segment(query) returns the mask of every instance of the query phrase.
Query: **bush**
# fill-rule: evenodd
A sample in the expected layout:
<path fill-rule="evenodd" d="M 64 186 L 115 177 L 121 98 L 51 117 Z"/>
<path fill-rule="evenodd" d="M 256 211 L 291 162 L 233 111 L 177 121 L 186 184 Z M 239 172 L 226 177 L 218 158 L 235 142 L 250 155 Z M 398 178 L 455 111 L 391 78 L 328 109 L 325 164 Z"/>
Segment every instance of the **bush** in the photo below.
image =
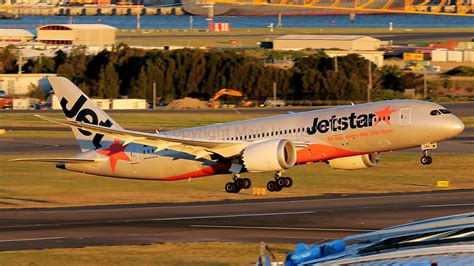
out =
<path fill-rule="evenodd" d="M 467 76 L 471 77 L 474 76 L 474 68 L 472 67 L 462 66 L 458 66 L 460 67 L 456 67 L 444 73 L 445 74 L 451 76 Z"/>

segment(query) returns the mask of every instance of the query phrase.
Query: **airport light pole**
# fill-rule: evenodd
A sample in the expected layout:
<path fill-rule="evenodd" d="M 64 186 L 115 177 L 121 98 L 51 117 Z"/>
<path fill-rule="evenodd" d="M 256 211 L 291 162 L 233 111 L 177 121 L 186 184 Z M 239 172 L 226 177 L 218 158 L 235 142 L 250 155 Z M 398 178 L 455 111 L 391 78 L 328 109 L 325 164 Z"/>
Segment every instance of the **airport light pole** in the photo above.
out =
<path fill-rule="evenodd" d="M 423 87 L 424 85 L 423 98 L 426 99 L 427 97 L 427 74 L 426 67 L 424 67 L 423 70 Z"/>
<path fill-rule="evenodd" d="M 151 109 L 156 109 L 156 82 L 153 82 L 153 108 Z"/>
<path fill-rule="evenodd" d="M 273 82 L 273 101 L 275 102 L 277 98 L 277 83 L 275 82 Z"/>
<path fill-rule="evenodd" d="M 208 20 L 208 24 L 209 30 L 210 32 L 214 31 L 214 3 L 208 3 L 210 4 L 202 7 L 207 8 L 208 8 L 208 18 L 205 20 Z"/>
<path fill-rule="evenodd" d="M 372 68 L 371 64 L 372 64 L 369 60 L 368 65 L 368 79 L 367 96 L 367 102 L 370 102 L 371 100 L 372 81 Z"/>

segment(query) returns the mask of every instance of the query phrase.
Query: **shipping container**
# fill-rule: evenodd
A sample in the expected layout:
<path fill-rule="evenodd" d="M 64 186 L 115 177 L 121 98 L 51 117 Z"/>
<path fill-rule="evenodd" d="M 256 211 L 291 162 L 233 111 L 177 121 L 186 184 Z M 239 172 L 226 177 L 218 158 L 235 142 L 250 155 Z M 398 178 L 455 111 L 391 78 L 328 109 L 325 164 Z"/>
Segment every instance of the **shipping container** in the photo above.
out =
<path fill-rule="evenodd" d="M 439 62 L 446 62 L 447 60 L 447 55 L 448 51 L 444 49 L 437 49 L 432 52 L 432 61 Z"/>
<path fill-rule="evenodd" d="M 147 104 L 145 99 L 113 99 L 111 104 L 111 108 L 115 110 L 119 110 L 136 109 L 146 109 Z"/>
<path fill-rule="evenodd" d="M 463 51 L 455 51 L 451 50 L 447 52 L 448 56 L 447 55 L 447 60 L 450 62 L 462 62 L 463 60 Z"/>
<path fill-rule="evenodd" d="M 424 54 L 422 53 L 403 53 L 403 60 L 406 61 L 423 61 L 424 59 Z"/>
<path fill-rule="evenodd" d="M 443 43 L 439 43 L 431 44 L 430 47 L 435 48 L 444 48 L 452 50 L 457 48 L 459 44 L 459 42 L 455 41 L 450 41 L 452 42 Z"/>
<path fill-rule="evenodd" d="M 17 99 L 13 99 L 13 109 L 16 110 L 26 110 L 30 109 L 30 99 L 28 98 L 21 98 Z"/>
<path fill-rule="evenodd" d="M 474 62 L 474 50 L 465 50 L 464 52 L 464 56 L 463 61 L 466 62 Z"/>
<path fill-rule="evenodd" d="M 90 99 L 100 108 L 106 110 L 110 109 L 110 99 Z"/>
<path fill-rule="evenodd" d="M 458 49 L 466 50 L 470 50 L 474 49 L 474 42 L 460 42 L 458 46 Z"/>

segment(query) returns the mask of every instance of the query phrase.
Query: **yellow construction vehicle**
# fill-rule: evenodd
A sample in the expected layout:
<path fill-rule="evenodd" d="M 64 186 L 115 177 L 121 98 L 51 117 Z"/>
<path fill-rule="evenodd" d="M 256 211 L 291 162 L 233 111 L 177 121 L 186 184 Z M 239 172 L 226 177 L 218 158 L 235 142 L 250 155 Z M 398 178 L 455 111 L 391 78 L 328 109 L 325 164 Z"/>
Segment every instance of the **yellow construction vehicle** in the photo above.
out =
<path fill-rule="evenodd" d="M 209 101 L 209 106 L 213 108 L 218 108 L 222 106 L 222 102 L 218 100 L 221 96 L 225 95 L 232 96 L 240 97 L 244 97 L 243 93 L 239 91 L 225 88 L 220 90 L 213 95 Z M 246 107 L 249 107 L 255 104 L 254 102 L 250 101 L 249 101 L 245 98 L 242 99 L 236 102 L 238 106 Z"/>

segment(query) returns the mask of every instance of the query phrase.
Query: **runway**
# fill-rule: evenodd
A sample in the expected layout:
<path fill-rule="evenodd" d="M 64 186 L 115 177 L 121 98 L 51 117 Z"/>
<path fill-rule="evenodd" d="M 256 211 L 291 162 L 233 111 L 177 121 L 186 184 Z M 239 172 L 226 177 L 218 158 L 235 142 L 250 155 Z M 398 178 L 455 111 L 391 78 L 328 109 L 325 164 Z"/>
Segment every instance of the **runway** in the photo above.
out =
<path fill-rule="evenodd" d="M 9 209 L 0 211 L 0 251 L 109 245 L 147 244 L 166 242 L 204 242 L 208 241 L 227 242 L 264 242 L 315 243 L 332 239 L 338 239 L 348 235 L 358 234 L 386 227 L 418 220 L 473 211 L 474 204 L 474 191 L 444 191 L 426 193 L 400 193 L 396 194 L 336 197 L 316 197 L 281 199 L 267 199 L 248 201 L 195 203 L 183 204 L 149 204 L 81 207 L 45 209 Z"/>

